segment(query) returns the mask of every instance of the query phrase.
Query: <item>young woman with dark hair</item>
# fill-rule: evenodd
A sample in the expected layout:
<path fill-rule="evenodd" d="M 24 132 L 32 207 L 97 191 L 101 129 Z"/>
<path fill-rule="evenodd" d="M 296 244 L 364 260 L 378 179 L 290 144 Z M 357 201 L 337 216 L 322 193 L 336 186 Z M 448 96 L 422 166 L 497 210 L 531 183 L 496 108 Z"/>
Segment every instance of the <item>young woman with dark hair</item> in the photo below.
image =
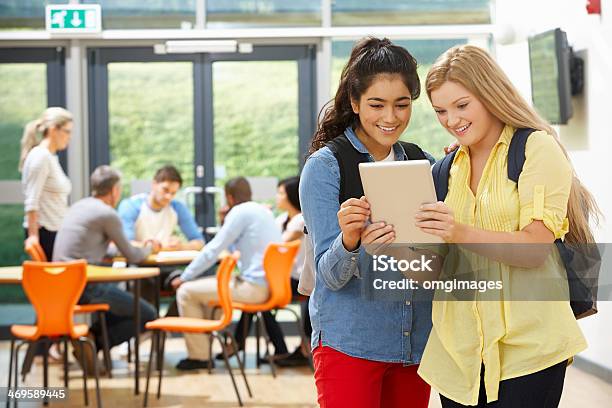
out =
<path fill-rule="evenodd" d="M 310 299 L 310 311 L 313 329 L 312 345 L 319 404 L 323 407 L 427 407 L 431 388 L 417 375 L 417 368 L 431 328 L 431 304 L 427 302 L 412 302 L 412 291 L 406 290 L 401 301 L 367 300 L 362 294 L 369 281 L 363 278 L 368 272 L 367 258 L 362 244 L 393 242 L 395 237 L 391 226 L 381 222 L 368 225 L 369 205 L 365 199 L 358 175 L 358 162 L 387 160 L 434 159 L 414 144 L 397 142 L 410 121 L 413 101 L 420 95 L 420 85 L 416 62 L 409 52 L 386 39 L 366 38 L 356 44 L 342 73 L 338 90 L 332 103 L 323 112 L 323 117 L 313 139 L 309 157 L 302 172 L 300 187 L 301 207 L 314 250 L 316 270 L 315 287 Z M 405 185 L 396 188 L 410 188 L 408 179 Z"/>

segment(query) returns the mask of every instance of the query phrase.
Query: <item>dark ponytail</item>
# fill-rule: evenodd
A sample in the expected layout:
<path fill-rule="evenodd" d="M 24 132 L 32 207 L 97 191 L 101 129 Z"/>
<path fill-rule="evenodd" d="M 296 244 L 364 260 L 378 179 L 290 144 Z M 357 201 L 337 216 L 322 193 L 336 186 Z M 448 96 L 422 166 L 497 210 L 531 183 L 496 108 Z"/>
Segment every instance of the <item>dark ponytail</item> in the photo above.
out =
<path fill-rule="evenodd" d="M 330 140 L 342 134 L 346 128 L 350 126 L 354 127 L 358 126 L 358 115 L 354 113 L 351 104 L 351 100 L 359 101 L 362 95 L 370 86 L 375 77 L 380 74 L 398 74 L 410 92 L 413 100 L 417 99 L 420 93 L 420 82 L 417 71 L 417 64 L 415 59 L 406 49 L 394 44 L 390 40 L 368 37 L 361 40 L 353 47 L 349 60 L 342 71 L 339 86 L 334 99 L 330 101 L 321 109 L 318 119 L 319 124 L 312 141 L 309 153 L 311 154 L 323 147 Z"/>

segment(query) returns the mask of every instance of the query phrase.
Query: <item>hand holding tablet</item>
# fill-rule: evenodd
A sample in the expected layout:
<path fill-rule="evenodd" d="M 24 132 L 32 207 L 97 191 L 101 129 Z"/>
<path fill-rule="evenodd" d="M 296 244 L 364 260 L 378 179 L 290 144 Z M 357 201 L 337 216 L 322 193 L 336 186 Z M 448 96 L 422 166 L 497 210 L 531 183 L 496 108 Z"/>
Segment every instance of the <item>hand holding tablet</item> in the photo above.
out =
<path fill-rule="evenodd" d="M 382 222 L 393 225 L 395 232 L 395 243 L 407 243 L 411 244 L 426 243 L 443 243 L 442 238 L 423 232 L 415 224 L 414 216 L 423 204 L 437 202 L 429 160 L 423 160 L 405 161 L 359 163 L 359 170 L 365 195 L 370 205 L 372 223 Z"/>

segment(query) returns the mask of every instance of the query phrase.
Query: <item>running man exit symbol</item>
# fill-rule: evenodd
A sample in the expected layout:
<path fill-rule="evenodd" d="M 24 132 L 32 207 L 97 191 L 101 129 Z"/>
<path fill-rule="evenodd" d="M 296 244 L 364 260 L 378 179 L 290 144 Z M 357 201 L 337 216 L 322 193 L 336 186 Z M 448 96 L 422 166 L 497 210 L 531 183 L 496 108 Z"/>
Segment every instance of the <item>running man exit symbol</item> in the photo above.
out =
<path fill-rule="evenodd" d="M 62 34 L 73 33 L 97 33 L 101 31 L 101 10 L 100 5 L 89 5 L 67 4 L 65 5 L 48 5 L 46 8 L 47 30 L 52 33 L 58 33 Z"/>

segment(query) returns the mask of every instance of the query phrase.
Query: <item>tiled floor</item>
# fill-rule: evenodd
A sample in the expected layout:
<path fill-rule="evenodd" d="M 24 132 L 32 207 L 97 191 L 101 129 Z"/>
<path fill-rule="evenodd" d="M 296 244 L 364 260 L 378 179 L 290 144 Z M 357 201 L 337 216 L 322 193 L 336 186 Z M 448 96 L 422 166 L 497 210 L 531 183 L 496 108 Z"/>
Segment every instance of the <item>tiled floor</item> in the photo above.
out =
<path fill-rule="evenodd" d="M 238 406 L 229 376 L 221 363 L 210 376 L 205 370 L 188 374 L 179 373 L 173 368 L 177 361 L 184 357 L 184 341 L 180 338 L 172 338 L 167 343 L 162 397 L 158 402 L 152 394 L 149 405 L 155 407 L 231 407 Z M 254 351 L 248 354 L 247 374 L 254 396 L 248 399 L 243 383 L 237 378 L 239 386 L 247 407 L 316 407 L 316 393 L 312 373 L 308 368 L 290 369 L 281 369 L 277 378 L 273 379 L 267 366 L 259 370 L 254 366 Z M 561 408 L 608 408 L 612 406 L 612 385 L 574 367 L 569 367 Z M 135 396 L 133 392 L 133 376 L 128 364 L 115 352 L 113 357 L 115 366 L 113 379 L 101 378 L 103 406 L 115 408 L 142 407 L 142 396 Z M 83 407 L 82 382 L 79 369 L 72 363 L 70 373 L 70 392 L 68 401 L 51 404 L 58 407 Z M 0 386 L 5 386 L 7 378 L 8 342 L 0 342 Z M 26 385 L 35 386 L 41 384 L 42 368 L 39 363 L 27 378 Z M 52 365 L 50 371 L 50 386 L 61 386 L 61 365 Z M 90 406 L 95 406 L 93 380 L 89 384 Z M 440 408 L 438 396 L 433 393 L 429 408 Z M 297 338 L 289 338 L 290 350 L 297 342 Z M 148 351 L 148 344 L 144 343 L 141 350 Z M 36 404 L 22 404 L 19 406 L 39 406 Z M 155 379 L 152 384 L 154 390 L 157 384 Z M 250 344 L 254 349 L 254 342 L 250 340 Z"/>

